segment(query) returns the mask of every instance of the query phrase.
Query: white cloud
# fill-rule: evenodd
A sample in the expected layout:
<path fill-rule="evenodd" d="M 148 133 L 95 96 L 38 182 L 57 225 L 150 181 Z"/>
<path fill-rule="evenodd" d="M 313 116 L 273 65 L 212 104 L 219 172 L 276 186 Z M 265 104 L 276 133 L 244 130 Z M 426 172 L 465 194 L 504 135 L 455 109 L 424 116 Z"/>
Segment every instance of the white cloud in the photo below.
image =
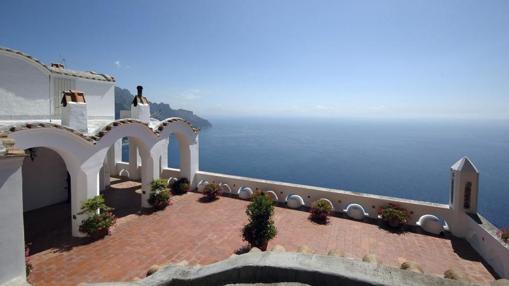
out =
<path fill-rule="evenodd" d="M 386 109 L 386 106 L 384 105 L 375 105 L 377 106 L 372 106 L 368 107 L 369 110 L 374 111 L 381 111 Z"/>
<path fill-rule="evenodd" d="M 117 68 L 120 69 L 129 69 L 132 68 L 128 65 L 126 65 L 122 63 L 118 60 L 117 59 L 114 63 Z"/>
<path fill-rule="evenodd" d="M 316 105 L 315 104 L 314 109 L 321 111 L 328 111 L 333 109 L 329 106 L 326 106 L 322 105 L 318 104 L 320 105 Z"/>
<path fill-rule="evenodd" d="M 185 91 L 181 93 L 179 97 L 180 97 L 185 100 L 192 101 L 197 100 L 202 98 L 201 91 L 198 89 L 188 89 L 190 90 L 185 90 Z"/>

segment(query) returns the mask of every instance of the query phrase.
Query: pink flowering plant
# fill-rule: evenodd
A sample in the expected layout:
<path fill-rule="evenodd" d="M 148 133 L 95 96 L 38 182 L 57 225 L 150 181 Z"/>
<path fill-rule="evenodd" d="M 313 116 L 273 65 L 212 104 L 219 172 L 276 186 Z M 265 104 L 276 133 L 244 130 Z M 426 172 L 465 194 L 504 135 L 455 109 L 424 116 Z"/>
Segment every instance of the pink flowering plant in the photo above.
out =
<path fill-rule="evenodd" d="M 82 203 L 81 212 L 77 214 L 86 214 L 88 217 L 84 220 L 82 222 L 79 228 L 80 231 L 86 233 L 93 238 L 101 238 L 107 235 L 109 232 L 110 227 L 114 225 L 116 221 L 116 217 L 112 213 L 113 209 L 107 206 L 103 197 L 100 195 L 93 198 L 88 199 Z"/>
<path fill-rule="evenodd" d="M 211 201 L 216 200 L 219 195 L 222 194 L 222 189 L 220 185 L 216 183 L 210 183 L 205 186 L 203 193 L 205 197 L 208 201 Z"/>
<path fill-rule="evenodd" d="M 327 223 L 329 214 L 331 213 L 332 209 L 332 208 L 329 202 L 325 200 L 318 200 L 313 203 L 310 210 L 310 219 L 315 222 L 323 224 Z"/>
<path fill-rule="evenodd" d="M 381 217 L 382 220 L 392 227 L 399 227 L 407 223 L 408 219 L 410 215 L 409 211 L 404 208 L 399 206 L 395 204 L 389 203 L 388 205 L 381 207 L 378 213 Z"/>

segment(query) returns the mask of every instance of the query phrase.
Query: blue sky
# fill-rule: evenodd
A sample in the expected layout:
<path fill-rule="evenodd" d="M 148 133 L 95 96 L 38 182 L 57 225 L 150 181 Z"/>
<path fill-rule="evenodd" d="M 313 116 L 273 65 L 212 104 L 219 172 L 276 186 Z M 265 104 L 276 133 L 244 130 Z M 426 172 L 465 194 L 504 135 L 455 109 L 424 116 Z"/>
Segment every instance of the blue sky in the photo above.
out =
<path fill-rule="evenodd" d="M 310 1 L 288 0 L 260 1 L 41 1 L 2 1 L 0 13 L 0 45 L 21 50 L 48 63 L 65 59 L 66 66 L 73 69 L 88 70 L 112 74 L 117 78 L 117 85 L 134 91 L 136 85 L 142 84 L 149 100 L 168 102 L 172 107 L 190 109 L 203 116 L 366 117 L 509 118 L 509 1 L 406 1 Z"/>

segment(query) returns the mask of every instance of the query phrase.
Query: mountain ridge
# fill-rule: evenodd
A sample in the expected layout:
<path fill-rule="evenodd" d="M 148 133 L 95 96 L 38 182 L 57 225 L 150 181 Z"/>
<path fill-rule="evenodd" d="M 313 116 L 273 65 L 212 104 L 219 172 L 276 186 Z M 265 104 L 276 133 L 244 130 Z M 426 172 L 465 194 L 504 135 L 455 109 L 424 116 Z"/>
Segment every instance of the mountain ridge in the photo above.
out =
<path fill-rule="evenodd" d="M 151 113 L 151 117 L 155 118 L 159 120 L 163 120 L 170 117 L 180 117 L 191 122 L 192 125 L 201 129 L 208 128 L 212 127 L 212 124 L 207 120 L 198 116 L 191 111 L 182 109 L 172 109 L 168 103 L 158 102 L 160 103 L 151 102 L 149 101 Z M 120 87 L 115 87 L 115 119 L 120 119 L 120 110 L 130 110 L 131 103 L 134 97 L 128 89 L 118 88 Z"/>

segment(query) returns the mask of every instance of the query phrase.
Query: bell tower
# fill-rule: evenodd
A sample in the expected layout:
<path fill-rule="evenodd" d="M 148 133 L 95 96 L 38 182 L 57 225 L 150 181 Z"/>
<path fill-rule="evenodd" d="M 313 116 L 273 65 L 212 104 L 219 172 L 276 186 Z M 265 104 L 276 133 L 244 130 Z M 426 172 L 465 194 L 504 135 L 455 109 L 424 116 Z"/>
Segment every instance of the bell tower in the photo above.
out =
<path fill-rule="evenodd" d="M 479 182 L 479 172 L 478 170 L 468 157 L 464 157 L 451 166 L 451 184 L 449 204 L 452 209 L 456 211 L 463 211 L 467 213 L 477 214 Z"/>

